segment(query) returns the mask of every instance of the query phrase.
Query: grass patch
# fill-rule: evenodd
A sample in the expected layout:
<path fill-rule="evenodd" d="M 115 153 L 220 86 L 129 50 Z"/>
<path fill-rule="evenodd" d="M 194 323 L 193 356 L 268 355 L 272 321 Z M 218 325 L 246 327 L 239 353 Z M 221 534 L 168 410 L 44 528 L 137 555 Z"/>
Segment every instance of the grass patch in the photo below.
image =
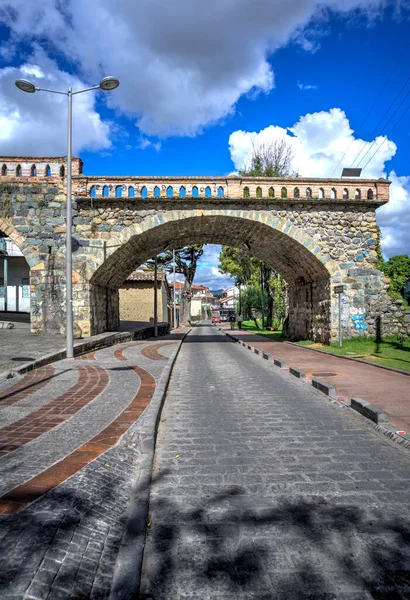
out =
<path fill-rule="evenodd" d="M 251 321 L 243 321 L 242 325 L 242 329 L 251 332 L 255 334 L 261 335 L 269 339 L 276 341 L 283 341 L 285 338 L 282 337 L 282 328 L 279 330 L 271 331 L 263 330 L 262 332 L 261 325 L 261 320 L 257 320 L 258 326 L 259 324 L 260 329 L 256 328 L 254 321 L 250 320 Z"/>
<path fill-rule="evenodd" d="M 354 358 L 361 358 L 374 363 L 410 372 L 410 339 L 402 339 L 396 336 L 385 337 L 379 344 L 374 338 L 356 338 L 343 341 L 343 348 L 339 347 L 338 343 L 333 343 L 328 346 L 304 340 L 296 343 L 302 346 L 315 348 L 343 356 L 348 356 Z"/>

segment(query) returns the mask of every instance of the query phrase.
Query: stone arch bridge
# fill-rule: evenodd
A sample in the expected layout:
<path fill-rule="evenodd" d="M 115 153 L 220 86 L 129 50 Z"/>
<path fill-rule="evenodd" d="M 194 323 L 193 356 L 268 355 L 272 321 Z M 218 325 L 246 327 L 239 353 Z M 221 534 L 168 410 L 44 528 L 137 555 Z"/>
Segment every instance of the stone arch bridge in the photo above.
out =
<path fill-rule="evenodd" d="M 338 304 L 333 286 L 343 284 L 342 317 L 345 337 L 356 335 L 355 322 L 361 319 L 367 333 L 374 334 L 374 320 L 390 303 L 386 293 L 387 282 L 376 268 L 376 249 L 378 241 L 375 211 L 389 200 L 389 182 L 383 179 L 334 179 L 211 177 L 103 177 L 83 175 L 81 159 L 75 157 L 73 164 L 73 304 L 76 331 L 87 337 L 119 326 L 119 287 L 133 270 L 157 253 L 192 243 L 218 243 L 246 249 L 273 266 L 286 280 L 289 286 L 289 329 L 292 336 L 327 342 L 337 336 Z M 0 157 L 0 231 L 11 237 L 23 253 L 30 266 L 32 331 L 62 330 L 65 318 L 65 157 Z"/>

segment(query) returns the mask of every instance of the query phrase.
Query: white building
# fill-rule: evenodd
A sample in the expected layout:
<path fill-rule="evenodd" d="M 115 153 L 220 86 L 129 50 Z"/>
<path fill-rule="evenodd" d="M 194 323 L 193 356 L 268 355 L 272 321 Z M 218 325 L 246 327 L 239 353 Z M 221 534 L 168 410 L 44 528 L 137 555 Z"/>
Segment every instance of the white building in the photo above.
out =
<path fill-rule="evenodd" d="M 234 285 L 227 288 L 222 292 L 221 297 L 219 301 L 220 307 L 222 309 L 235 310 L 237 303 L 239 299 L 239 288 Z"/>
<path fill-rule="evenodd" d="M 4 237 L 0 237 L 0 311 L 15 312 L 30 312 L 30 277 L 29 266 L 19 248 L 14 244 L 10 238 Z"/>

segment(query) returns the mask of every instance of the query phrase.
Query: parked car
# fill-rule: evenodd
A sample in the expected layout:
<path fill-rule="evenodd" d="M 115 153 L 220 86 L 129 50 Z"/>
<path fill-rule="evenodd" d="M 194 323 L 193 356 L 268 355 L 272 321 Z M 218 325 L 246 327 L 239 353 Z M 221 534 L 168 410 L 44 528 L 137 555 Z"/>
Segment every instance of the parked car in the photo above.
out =
<path fill-rule="evenodd" d="M 221 322 L 221 318 L 219 312 L 220 311 L 216 311 L 212 313 L 211 322 L 214 323 L 219 323 Z"/>

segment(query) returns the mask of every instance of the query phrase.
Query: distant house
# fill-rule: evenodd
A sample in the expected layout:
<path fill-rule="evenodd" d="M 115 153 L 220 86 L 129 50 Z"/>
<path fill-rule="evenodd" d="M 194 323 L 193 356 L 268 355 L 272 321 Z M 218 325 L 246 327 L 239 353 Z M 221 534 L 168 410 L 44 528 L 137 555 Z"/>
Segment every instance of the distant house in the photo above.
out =
<path fill-rule="evenodd" d="M 230 286 L 224 290 L 221 294 L 221 299 L 220 297 L 219 304 L 221 309 L 235 310 L 237 302 L 239 298 L 239 289 L 235 286 Z"/>
<path fill-rule="evenodd" d="M 142 270 L 137 270 L 132 273 L 119 289 L 120 303 L 120 321 L 135 321 L 152 322 L 154 318 L 154 271 Z M 157 290 L 158 322 L 170 322 L 169 302 L 170 292 L 165 272 L 157 272 Z"/>

